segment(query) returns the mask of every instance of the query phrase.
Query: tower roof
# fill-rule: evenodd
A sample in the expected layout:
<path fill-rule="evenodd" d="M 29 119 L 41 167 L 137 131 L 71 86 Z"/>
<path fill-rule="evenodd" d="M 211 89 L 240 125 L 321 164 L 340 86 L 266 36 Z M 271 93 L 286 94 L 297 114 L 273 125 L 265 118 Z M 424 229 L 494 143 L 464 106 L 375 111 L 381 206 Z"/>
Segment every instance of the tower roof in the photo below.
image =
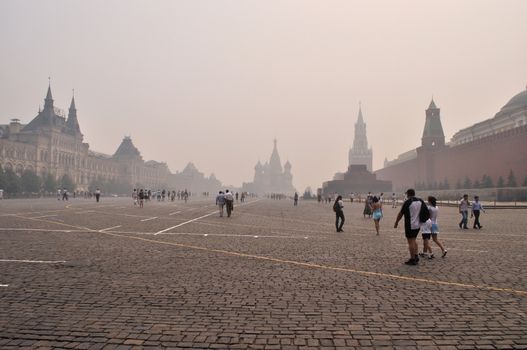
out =
<path fill-rule="evenodd" d="M 363 116 L 362 113 L 361 104 L 359 104 L 359 109 L 357 123 L 364 124 Z"/>
<path fill-rule="evenodd" d="M 114 154 L 114 157 L 126 156 L 141 157 L 139 150 L 133 144 L 130 136 L 124 136 L 123 140 L 118 148 Z"/>
<path fill-rule="evenodd" d="M 70 105 L 69 109 L 68 118 L 66 122 L 66 126 L 67 126 L 69 130 L 75 133 L 80 133 L 80 128 L 77 117 L 74 96 L 72 96 L 71 104 Z"/>
<path fill-rule="evenodd" d="M 429 109 L 437 109 L 437 107 L 434 101 L 433 96 L 432 98 L 430 104 L 428 108 Z"/>
<path fill-rule="evenodd" d="M 274 146 L 273 151 L 270 158 L 269 164 L 270 168 L 273 173 L 282 173 L 282 167 L 280 157 L 278 153 L 277 146 L 277 141 L 275 137 L 274 142 Z"/>

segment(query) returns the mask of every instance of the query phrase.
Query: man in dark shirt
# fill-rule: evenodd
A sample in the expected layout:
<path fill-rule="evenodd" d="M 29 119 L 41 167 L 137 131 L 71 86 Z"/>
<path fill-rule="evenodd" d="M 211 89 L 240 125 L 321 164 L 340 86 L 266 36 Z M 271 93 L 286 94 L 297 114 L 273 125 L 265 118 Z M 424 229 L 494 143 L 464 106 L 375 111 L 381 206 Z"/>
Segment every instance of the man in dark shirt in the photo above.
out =
<path fill-rule="evenodd" d="M 423 201 L 415 196 L 415 189 L 408 189 L 406 192 L 407 198 L 398 214 L 398 215 L 393 228 L 397 228 L 400 220 L 404 215 L 405 229 L 405 234 L 407 239 L 410 255 L 410 259 L 404 263 L 410 265 L 417 265 L 419 260 L 418 255 L 418 246 L 416 239 L 421 225 L 419 215 Z"/>

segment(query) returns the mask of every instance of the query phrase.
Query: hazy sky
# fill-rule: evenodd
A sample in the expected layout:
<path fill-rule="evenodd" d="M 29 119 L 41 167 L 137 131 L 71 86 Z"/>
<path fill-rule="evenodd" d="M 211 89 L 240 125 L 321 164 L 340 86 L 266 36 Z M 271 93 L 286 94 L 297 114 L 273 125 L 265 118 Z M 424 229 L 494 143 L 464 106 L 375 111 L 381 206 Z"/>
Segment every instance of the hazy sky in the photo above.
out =
<path fill-rule="evenodd" d="M 67 110 L 74 87 L 81 130 L 93 150 L 113 154 L 124 135 L 130 135 L 146 160 L 166 161 L 173 172 L 180 170 L 191 160 L 207 175 L 213 172 L 226 184 L 240 185 L 244 181 L 252 181 L 255 162 L 268 160 L 276 136 L 282 161 L 291 160 L 294 185 L 302 192 L 306 186 L 318 187 L 336 172 L 346 170 L 360 100 L 374 157 L 374 169 L 381 168 L 385 157 L 390 159 L 419 145 L 425 118 L 424 111 L 433 96 L 439 108 L 447 140 L 459 129 L 492 116 L 515 94 L 526 88 L 527 80 L 527 1 L 458 1 L 321 1 L 220 1 L 92 1 L 2 1 L 0 5 L 0 124 L 16 117 L 27 123 L 34 117 L 44 97 L 50 75 L 55 105 Z"/>

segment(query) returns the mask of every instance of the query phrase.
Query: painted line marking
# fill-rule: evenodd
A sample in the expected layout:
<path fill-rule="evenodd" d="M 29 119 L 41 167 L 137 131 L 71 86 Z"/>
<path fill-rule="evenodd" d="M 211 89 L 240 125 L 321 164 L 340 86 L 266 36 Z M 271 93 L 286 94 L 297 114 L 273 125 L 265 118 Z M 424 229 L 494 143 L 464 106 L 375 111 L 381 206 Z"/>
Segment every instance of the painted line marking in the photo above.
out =
<path fill-rule="evenodd" d="M 175 228 L 177 228 L 187 224 L 198 220 L 212 215 L 215 214 L 217 214 L 217 211 L 213 211 L 213 212 L 207 214 L 191 220 L 189 220 L 180 224 L 173 226 L 163 230 L 159 231 L 154 234 L 155 235 L 161 234 L 171 230 Z"/>
<path fill-rule="evenodd" d="M 43 229 L 25 228 L 0 228 L 0 231 L 32 231 L 51 232 L 63 232 L 67 233 L 74 232 L 84 232 L 87 230 L 71 230 L 51 229 Z"/>
<path fill-rule="evenodd" d="M 117 226 L 110 227 L 103 229 L 99 230 L 98 232 L 104 233 L 103 232 L 111 230 L 117 228 L 121 227 L 121 225 L 117 225 Z"/>
<path fill-rule="evenodd" d="M 142 222 L 144 222 L 157 219 L 159 217 L 150 217 L 150 218 L 139 220 Z"/>
<path fill-rule="evenodd" d="M 459 287 L 464 288 L 485 290 L 497 292 L 505 292 L 527 296 L 527 291 L 508 288 L 502 288 L 488 285 L 468 284 L 463 283 L 412 277 L 379 272 L 368 271 L 341 267 L 324 265 L 270 257 L 224 250 L 191 245 L 173 242 L 161 241 L 147 238 L 122 235 L 108 232 L 104 232 L 104 234 L 158 244 L 168 245 L 177 247 L 216 253 L 233 256 L 273 262 L 315 269 L 328 270 L 352 273 L 367 276 L 380 277 L 390 279 L 424 283 Z"/>
<path fill-rule="evenodd" d="M 4 284 L 0 284 L 0 287 L 7 287 L 10 285 Z"/>
<path fill-rule="evenodd" d="M 175 215 L 181 213 L 181 211 L 177 211 L 175 212 L 169 213 L 169 216 Z"/>
<path fill-rule="evenodd" d="M 59 215 L 53 214 L 49 215 L 45 215 L 36 217 L 32 217 L 35 219 L 44 218 L 52 217 L 56 217 Z"/>
<path fill-rule="evenodd" d="M 25 260 L 7 259 L 0 259 L 0 262 L 10 262 L 29 263 L 50 264 L 55 264 L 64 263 L 67 261 L 52 261 L 34 260 Z"/>
<path fill-rule="evenodd" d="M 237 234 L 208 234 L 188 232 L 170 232 L 163 235 L 169 235 L 176 236 L 180 235 L 183 236 L 187 236 L 220 237 L 228 237 L 251 238 L 267 238 L 288 239 L 303 239 L 306 237 L 296 236 L 287 236 L 265 235 L 259 235 Z M 124 233 L 127 234 L 150 235 L 157 235 L 152 233 L 132 232 L 126 232 L 115 231 L 111 232 L 101 232 L 104 233 L 113 233 L 120 234 Z"/>

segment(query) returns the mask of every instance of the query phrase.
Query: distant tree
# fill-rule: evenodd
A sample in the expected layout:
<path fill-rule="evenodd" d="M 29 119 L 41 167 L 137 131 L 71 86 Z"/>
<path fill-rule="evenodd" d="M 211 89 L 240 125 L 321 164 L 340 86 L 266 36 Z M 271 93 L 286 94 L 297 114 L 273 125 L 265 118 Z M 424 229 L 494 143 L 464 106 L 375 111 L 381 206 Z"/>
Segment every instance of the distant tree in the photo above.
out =
<path fill-rule="evenodd" d="M 69 175 L 67 174 L 65 174 L 61 177 L 60 182 L 60 187 L 62 188 L 66 188 L 69 192 L 73 192 L 75 189 L 75 185 L 73 181 Z"/>
<path fill-rule="evenodd" d="M 522 186 L 527 186 L 527 175 L 526 175 L 523 181 Z"/>
<path fill-rule="evenodd" d="M 502 176 L 499 176 L 498 180 L 497 181 L 497 187 L 499 187 L 500 188 L 505 186 L 505 182 Z"/>
<path fill-rule="evenodd" d="M 460 189 L 462 188 L 462 184 L 460 179 L 458 179 L 455 186 L 455 189 Z"/>
<path fill-rule="evenodd" d="M 464 180 L 463 187 L 463 188 L 468 189 L 472 188 L 472 183 L 470 179 L 469 179 L 467 175 Z"/>
<path fill-rule="evenodd" d="M 5 180 L 5 191 L 10 194 L 19 193 L 21 189 L 20 180 L 20 179 L 13 170 L 9 169 L 8 169 L 4 172 Z"/>
<path fill-rule="evenodd" d="M 507 186 L 510 187 L 516 187 L 517 185 L 516 179 L 514 174 L 512 170 L 513 169 L 511 169 L 508 176 Z"/>
<path fill-rule="evenodd" d="M 34 172 L 29 170 L 25 170 L 22 175 L 20 179 L 21 188 L 22 192 L 26 192 L 33 193 L 40 192 L 41 186 L 42 181 L 41 180 Z"/>
<path fill-rule="evenodd" d="M 58 185 L 54 175 L 50 174 L 46 174 L 43 181 L 43 187 L 44 191 L 49 192 L 53 192 L 57 191 L 58 187 Z"/>
<path fill-rule="evenodd" d="M 494 187 L 493 182 L 491 177 L 485 174 L 482 177 L 481 183 L 481 187 L 484 188 L 490 188 Z"/>
<path fill-rule="evenodd" d="M 477 178 L 473 183 L 473 188 L 477 189 L 482 187 L 480 182 Z"/>
<path fill-rule="evenodd" d="M 448 181 L 448 177 L 447 179 L 446 177 L 443 183 L 443 187 L 445 190 L 449 190 L 450 189 L 450 185 Z"/>

